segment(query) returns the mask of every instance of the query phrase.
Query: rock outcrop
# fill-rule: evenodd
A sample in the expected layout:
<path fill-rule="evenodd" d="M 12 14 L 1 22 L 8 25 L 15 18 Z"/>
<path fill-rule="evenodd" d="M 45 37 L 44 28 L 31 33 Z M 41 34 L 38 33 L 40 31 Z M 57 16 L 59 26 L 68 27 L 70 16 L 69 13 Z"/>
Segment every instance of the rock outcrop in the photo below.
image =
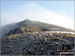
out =
<path fill-rule="evenodd" d="M 21 35 L 17 34 L 15 35 L 14 33 L 12 37 L 12 35 L 8 36 L 6 36 L 3 38 L 1 38 L 1 54 L 4 55 L 56 55 L 60 53 L 58 52 L 62 50 L 69 51 L 74 49 L 74 37 L 70 36 L 64 36 L 64 34 L 60 34 L 62 35 L 56 33 L 52 33 L 48 32 L 49 33 L 43 32 L 42 33 L 40 32 L 41 33 L 35 32 L 32 33 L 34 34 L 30 33 L 25 34 L 27 35 L 23 34 L 19 34 Z"/>

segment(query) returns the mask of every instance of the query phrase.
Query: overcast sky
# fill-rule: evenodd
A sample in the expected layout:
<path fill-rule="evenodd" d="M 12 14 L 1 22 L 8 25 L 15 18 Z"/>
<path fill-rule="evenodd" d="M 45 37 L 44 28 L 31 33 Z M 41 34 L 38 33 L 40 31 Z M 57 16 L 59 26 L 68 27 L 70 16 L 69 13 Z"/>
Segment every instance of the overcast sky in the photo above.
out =
<path fill-rule="evenodd" d="M 65 27 L 69 28 L 74 29 L 74 1 L 1 1 L 1 25 L 4 25 L 13 23 L 25 20 L 26 19 L 30 19 L 31 20 L 45 22 L 51 24 L 53 24 Z"/>

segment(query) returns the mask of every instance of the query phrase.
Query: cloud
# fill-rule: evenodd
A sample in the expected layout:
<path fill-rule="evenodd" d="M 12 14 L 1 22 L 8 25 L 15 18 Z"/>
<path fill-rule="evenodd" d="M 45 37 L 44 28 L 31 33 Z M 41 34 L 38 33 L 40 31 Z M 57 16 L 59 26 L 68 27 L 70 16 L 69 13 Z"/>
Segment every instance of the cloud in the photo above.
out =
<path fill-rule="evenodd" d="M 69 17 L 65 15 L 63 15 L 67 13 L 59 14 L 61 13 L 56 13 L 56 11 L 49 10 L 44 8 L 42 8 L 40 4 L 25 4 L 25 5 L 17 7 L 18 8 L 14 8 L 14 10 L 11 10 L 5 13 L 1 13 L 1 24 L 3 25 L 12 23 L 21 21 L 26 19 L 30 19 L 31 20 L 44 22 L 57 25 L 69 28 L 74 29 L 74 21 L 69 18 Z"/>

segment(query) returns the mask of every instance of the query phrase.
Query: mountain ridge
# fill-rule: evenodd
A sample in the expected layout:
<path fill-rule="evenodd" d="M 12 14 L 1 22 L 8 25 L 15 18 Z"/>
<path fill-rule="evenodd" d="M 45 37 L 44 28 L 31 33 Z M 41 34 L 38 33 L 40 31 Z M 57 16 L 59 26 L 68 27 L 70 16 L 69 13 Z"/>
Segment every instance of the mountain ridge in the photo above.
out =
<path fill-rule="evenodd" d="M 1 35 L 2 38 L 4 34 L 5 36 L 5 33 L 9 33 L 8 32 L 17 28 L 19 28 L 23 26 L 26 27 L 31 27 L 29 28 L 33 27 L 37 27 L 41 30 L 50 31 L 74 31 L 68 28 L 63 27 L 52 24 L 50 24 L 42 22 L 34 21 L 27 19 L 25 20 L 24 20 L 20 22 L 7 25 L 1 28 L 1 33 L 2 37 Z"/>
<path fill-rule="evenodd" d="M 4 34 L 2 38 L 1 36 L 1 55 L 14 55 L 12 54 L 17 55 L 58 55 L 56 54 L 60 55 L 61 54 L 58 52 L 64 51 L 62 52 L 67 51 L 69 52 L 72 51 L 74 52 L 74 42 L 75 34 L 67 33 L 61 33 L 64 31 L 62 30 L 67 31 L 66 28 L 61 27 L 53 25 L 40 22 L 36 22 L 28 20 L 26 20 L 18 23 L 5 26 L 4 29 L 1 34 Z M 56 30 L 54 29 L 59 29 L 57 30 L 59 31 L 55 32 Z M 59 32 L 60 29 L 62 32 Z"/>

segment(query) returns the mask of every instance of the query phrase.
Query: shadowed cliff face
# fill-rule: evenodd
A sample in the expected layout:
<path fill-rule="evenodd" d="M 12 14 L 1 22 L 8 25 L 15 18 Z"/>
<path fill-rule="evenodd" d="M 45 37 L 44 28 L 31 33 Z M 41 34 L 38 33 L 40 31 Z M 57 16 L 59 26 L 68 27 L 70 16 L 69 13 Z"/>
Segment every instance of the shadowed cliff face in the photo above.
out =
<path fill-rule="evenodd" d="M 8 31 L 5 31 L 5 35 L 4 33 L 3 37 L 1 37 L 1 54 L 4 55 L 59 55 L 60 50 L 61 51 L 67 51 L 65 52 L 69 51 L 67 52 L 72 51 L 74 50 L 74 42 L 75 34 L 68 33 L 64 33 L 58 32 L 60 33 L 54 32 L 55 30 L 56 32 L 56 28 L 59 29 L 58 31 L 61 30 L 61 31 L 65 31 L 70 30 L 59 26 L 43 23 L 34 21 L 32 21 L 27 19 L 27 20 L 21 22 L 13 25 L 13 26 L 7 28 L 9 28 Z M 53 30 L 50 29 L 52 28 L 54 29 Z M 56 27 L 54 28 L 52 27 Z M 52 30 L 53 32 L 51 32 Z M 10 29 L 12 30 L 9 30 Z"/>

